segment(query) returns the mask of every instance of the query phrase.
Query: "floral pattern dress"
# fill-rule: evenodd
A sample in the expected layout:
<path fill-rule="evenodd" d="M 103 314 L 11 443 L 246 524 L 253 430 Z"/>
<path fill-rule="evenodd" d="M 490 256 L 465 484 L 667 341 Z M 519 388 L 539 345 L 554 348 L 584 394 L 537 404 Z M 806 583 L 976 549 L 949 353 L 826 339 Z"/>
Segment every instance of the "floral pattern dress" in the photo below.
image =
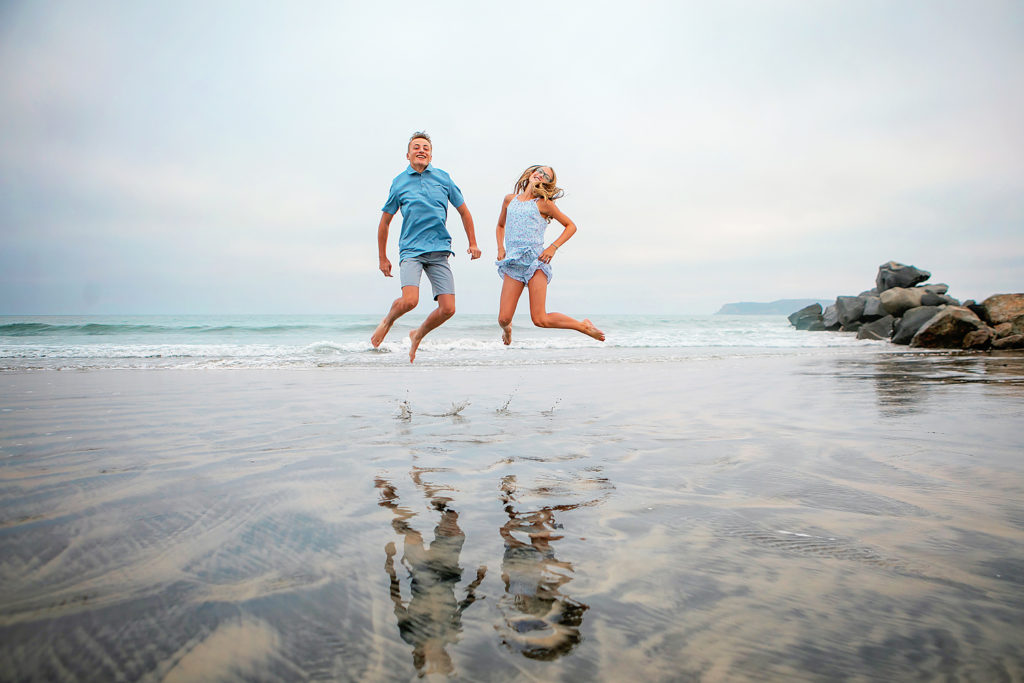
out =
<path fill-rule="evenodd" d="M 503 280 L 506 275 L 526 284 L 537 270 L 543 271 L 549 283 L 553 277 L 550 264 L 539 261 L 539 257 L 544 249 L 544 235 L 548 222 L 541 214 L 537 205 L 538 198 L 521 202 L 516 195 L 509 203 L 506 209 L 505 232 L 505 242 L 506 258 L 496 262 L 499 277 Z"/>

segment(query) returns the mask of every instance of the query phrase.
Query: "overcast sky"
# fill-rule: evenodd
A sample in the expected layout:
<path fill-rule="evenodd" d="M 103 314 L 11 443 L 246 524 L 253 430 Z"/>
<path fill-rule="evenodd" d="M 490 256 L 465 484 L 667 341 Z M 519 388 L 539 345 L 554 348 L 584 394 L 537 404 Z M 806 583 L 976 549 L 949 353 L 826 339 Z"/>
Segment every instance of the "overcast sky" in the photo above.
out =
<path fill-rule="evenodd" d="M 434 165 L 451 173 L 475 218 L 482 259 L 470 262 L 458 214 L 450 209 L 458 308 L 462 312 L 495 313 L 500 283 L 496 275 L 494 227 L 503 196 L 528 164 L 550 164 L 568 194 L 559 204 L 580 229 L 554 260 L 549 307 L 569 313 L 711 313 L 727 302 L 856 294 L 872 286 L 878 265 L 893 259 L 929 270 L 961 300 L 1024 289 L 1024 2 L 1005 1 L 796 0 L 512 3 L 466 2 L 6 2 L 0 12 L 0 314 L 129 313 L 384 313 L 400 286 L 377 271 L 376 227 L 392 178 L 406 167 L 405 144 L 412 130 L 426 129 L 434 139 Z M 388 250 L 397 264 L 398 216 Z"/>

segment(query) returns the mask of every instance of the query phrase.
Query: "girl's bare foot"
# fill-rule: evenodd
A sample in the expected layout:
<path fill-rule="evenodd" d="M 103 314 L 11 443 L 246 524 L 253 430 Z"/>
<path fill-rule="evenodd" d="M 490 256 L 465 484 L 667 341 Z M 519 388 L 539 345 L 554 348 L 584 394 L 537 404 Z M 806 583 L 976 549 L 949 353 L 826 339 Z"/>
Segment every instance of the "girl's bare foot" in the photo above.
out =
<path fill-rule="evenodd" d="M 584 326 L 584 333 L 598 341 L 605 341 L 605 335 L 602 330 L 597 329 L 589 319 L 584 319 L 582 322 Z"/>
<path fill-rule="evenodd" d="M 502 326 L 502 340 L 505 345 L 510 345 L 511 341 L 511 335 L 512 333 L 511 326 Z"/>
<path fill-rule="evenodd" d="M 417 328 L 409 333 L 411 344 L 409 353 L 410 363 L 414 362 L 417 350 L 423 335 L 419 335 L 419 329 Z"/>

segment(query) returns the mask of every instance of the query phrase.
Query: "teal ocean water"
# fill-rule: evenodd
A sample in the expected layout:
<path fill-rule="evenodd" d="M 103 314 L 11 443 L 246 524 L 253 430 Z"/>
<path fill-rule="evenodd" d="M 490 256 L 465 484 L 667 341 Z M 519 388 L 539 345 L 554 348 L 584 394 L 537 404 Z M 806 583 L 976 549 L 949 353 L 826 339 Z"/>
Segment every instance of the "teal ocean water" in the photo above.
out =
<path fill-rule="evenodd" d="M 380 320 L 376 315 L 66 316 L 0 316 L 0 369 L 183 368 L 238 368 L 373 367 L 407 363 L 408 332 L 424 318 L 426 309 L 407 315 L 397 323 L 379 349 L 373 349 L 368 339 Z M 604 344 L 572 331 L 537 329 L 525 318 L 515 321 L 513 345 L 504 347 L 493 315 L 459 314 L 424 340 L 416 360 L 419 365 L 497 365 L 531 363 L 592 363 L 673 360 L 742 354 L 813 353 L 851 347 L 889 349 L 888 344 L 856 340 L 852 335 L 796 331 L 783 316 L 687 316 L 631 315 L 594 316 L 594 322 L 608 334 Z"/>

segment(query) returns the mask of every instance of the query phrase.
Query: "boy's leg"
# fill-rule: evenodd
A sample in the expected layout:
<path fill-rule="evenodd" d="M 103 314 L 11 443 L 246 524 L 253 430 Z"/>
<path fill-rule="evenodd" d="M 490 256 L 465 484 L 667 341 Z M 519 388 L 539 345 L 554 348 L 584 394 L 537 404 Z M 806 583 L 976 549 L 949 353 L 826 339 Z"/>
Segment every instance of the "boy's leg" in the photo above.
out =
<path fill-rule="evenodd" d="M 418 305 L 419 286 L 404 286 L 402 289 L 402 295 L 392 303 L 390 310 L 375 330 L 371 337 L 371 343 L 376 349 L 381 344 L 387 333 L 397 319 L 406 313 L 414 309 Z"/>
<path fill-rule="evenodd" d="M 409 333 L 411 344 L 409 353 L 410 363 L 414 361 L 419 344 L 428 333 L 441 325 L 453 316 L 455 312 L 455 294 L 443 294 L 438 296 L 438 307 L 430 313 L 420 326 Z"/>
<path fill-rule="evenodd" d="M 428 333 L 442 324 L 452 317 L 455 312 L 454 278 L 448 263 L 448 253 L 428 255 L 424 263 L 424 269 L 431 283 L 435 299 L 438 305 L 436 309 L 432 311 L 418 328 L 410 332 L 410 362 L 414 361 L 419 344 Z"/>
<path fill-rule="evenodd" d="M 417 306 L 419 293 L 419 284 L 424 265 L 415 258 L 409 258 L 401 261 L 399 266 L 402 289 L 402 295 L 393 302 L 389 311 L 371 336 L 371 343 L 375 349 L 381 344 L 387 333 L 397 319 Z"/>

